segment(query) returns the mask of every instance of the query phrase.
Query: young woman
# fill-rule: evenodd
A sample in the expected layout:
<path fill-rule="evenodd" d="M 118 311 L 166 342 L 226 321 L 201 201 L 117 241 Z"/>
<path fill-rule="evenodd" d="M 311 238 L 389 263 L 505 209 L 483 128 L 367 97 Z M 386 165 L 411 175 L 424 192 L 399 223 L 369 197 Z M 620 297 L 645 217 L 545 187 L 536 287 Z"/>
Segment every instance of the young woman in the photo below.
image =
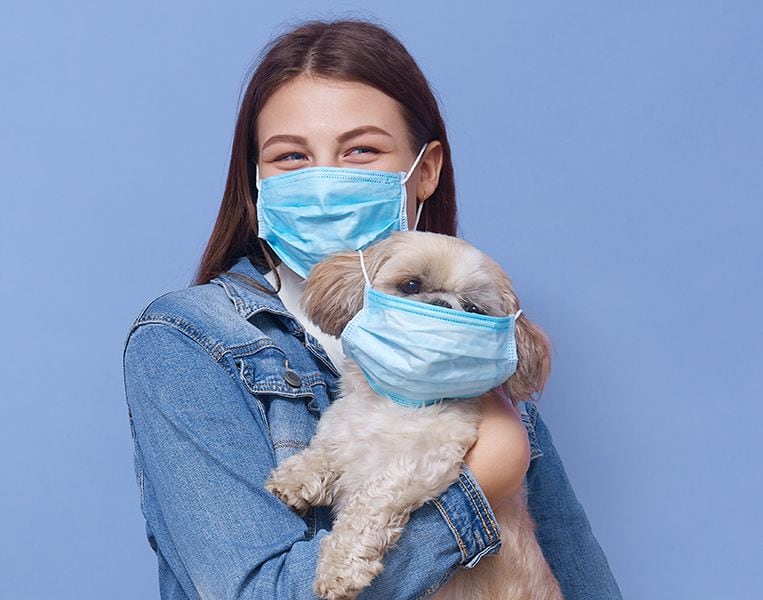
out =
<path fill-rule="evenodd" d="M 126 396 L 135 452 L 135 468 L 148 539 L 158 558 L 161 598 L 313 599 L 312 585 L 320 541 L 331 528 L 330 510 L 324 506 L 300 517 L 262 487 L 274 465 L 308 445 L 320 415 L 336 397 L 342 353 L 338 340 L 322 333 L 304 317 L 299 305 L 304 276 L 313 264 L 336 249 L 360 247 L 404 227 L 456 235 L 456 204 L 450 149 L 438 106 L 423 74 L 401 43 L 381 27 L 360 21 L 310 22 L 273 40 L 253 74 L 242 103 L 234 137 L 229 175 L 220 211 L 193 286 L 158 297 L 137 317 L 126 340 L 124 358 Z M 518 412 L 497 389 L 484 399 L 479 439 L 467 455 L 460 477 L 442 496 L 414 512 L 399 542 L 385 557 L 385 569 L 359 597 L 381 599 L 423 598 L 438 588 L 455 569 L 474 567 L 482 557 L 498 550 L 492 509 L 526 482 L 529 508 L 537 524 L 537 538 L 567 599 L 620 598 L 620 593 L 534 403 L 522 402 Z M 405 173 L 404 217 L 388 222 L 361 200 L 331 214 L 317 195 L 339 194 L 331 176 L 344 167 Z M 257 204 L 262 183 L 285 194 L 301 194 L 289 211 Z M 284 174 L 315 166 L 325 167 L 315 184 L 293 186 L 295 178 Z"/>

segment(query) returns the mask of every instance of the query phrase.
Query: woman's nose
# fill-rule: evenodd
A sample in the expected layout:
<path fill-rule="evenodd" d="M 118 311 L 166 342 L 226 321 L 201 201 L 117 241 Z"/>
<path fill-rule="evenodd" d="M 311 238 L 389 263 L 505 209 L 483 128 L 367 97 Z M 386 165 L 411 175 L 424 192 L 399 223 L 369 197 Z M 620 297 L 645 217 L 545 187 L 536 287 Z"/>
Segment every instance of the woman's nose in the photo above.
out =
<path fill-rule="evenodd" d="M 329 152 L 323 153 L 316 153 L 314 156 L 314 166 L 321 167 L 336 167 L 340 166 L 338 156 Z"/>

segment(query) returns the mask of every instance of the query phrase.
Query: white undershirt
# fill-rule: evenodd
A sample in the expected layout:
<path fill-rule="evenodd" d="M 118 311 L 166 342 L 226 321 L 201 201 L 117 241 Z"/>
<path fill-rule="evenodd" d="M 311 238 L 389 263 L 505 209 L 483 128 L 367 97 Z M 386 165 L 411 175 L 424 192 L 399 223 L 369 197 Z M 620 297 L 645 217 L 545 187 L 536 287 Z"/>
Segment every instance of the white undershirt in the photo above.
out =
<path fill-rule="evenodd" d="M 276 268 L 281 280 L 281 288 L 278 295 L 288 312 L 292 314 L 305 329 L 309 333 L 319 341 L 339 372 L 341 368 L 344 358 L 340 340 L 321 331 L 315 324 L 310 321 L 300 306 L 300 300 L 304 291 L 304 279 L 298 275 L 282 262 Z M 273 271 L 268 271 L 264 276 L 275 289 L 275 276 Z"/>

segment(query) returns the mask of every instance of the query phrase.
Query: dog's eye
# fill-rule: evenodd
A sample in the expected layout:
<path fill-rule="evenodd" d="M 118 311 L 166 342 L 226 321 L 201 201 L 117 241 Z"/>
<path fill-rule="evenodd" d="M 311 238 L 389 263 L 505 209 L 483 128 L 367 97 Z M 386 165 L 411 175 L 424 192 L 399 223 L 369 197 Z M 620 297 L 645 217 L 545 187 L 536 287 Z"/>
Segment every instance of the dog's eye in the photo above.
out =
<path fill-rule="evenodd" d="M 486 314 L 486 313 L 483 309 L 476 305 L 472 303 L 466 306 L 466 312 L 468 312 L 480 314 Z"/>
<path fill-rule="evenodd" d="M 406 294 L 416 294 L 420 292 L 421 285 L 420 281 L 414 279 L 403 282 L 399 285 L 399 289 Z"/>

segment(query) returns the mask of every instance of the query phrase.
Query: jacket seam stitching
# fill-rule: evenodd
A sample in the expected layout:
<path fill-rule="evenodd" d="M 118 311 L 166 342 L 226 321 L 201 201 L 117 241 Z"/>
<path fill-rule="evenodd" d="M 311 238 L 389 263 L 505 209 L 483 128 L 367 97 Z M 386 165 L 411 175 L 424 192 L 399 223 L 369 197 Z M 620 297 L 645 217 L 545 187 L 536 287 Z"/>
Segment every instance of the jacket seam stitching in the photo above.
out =
<path fill-rule="evenodd" d="M 272 339 L 262 334 L 262 337 L 254 341 L 229 346 L 228 351 L 236 358 L 244 358 L 255 355 L 265 349 L 270 348 L 280 349 L 277 345 L 273 343 Z"/>
<path fill-rule="evenodd" d="M 497 531 L 495 527 L 495 523 L 491 517 L 480 496 L 472 487 L 467 477 L 463 477 L 463 484 L 466 491 L 486 531 L 491 537 L 493 540 L 498 537 Z M 483 514 L 491 524 L 489 528 L 483 518 Z M 476 505 L 478 500 L 480 506 Z"/>
<path fill-rule="evenodd" d="M 459 477 L 461 486 L 471 503 L 474 510 L 481 522 L 484 530 L 489 533 L 488 527 L 481 513 L 480 507 L 476 503 L 471 493 L 467 487 L 466 488 L 465 477 Z"/>
<path fill-rule="evenodd" d="M 128 336 L 128 342 L 130 337 L 140 326 L 153 324 L 166 325 L 176 330 L 185 335 L 207 351 L 215 362 L 220 362 L 228 350 L 223 344 L 203 335 L 190 323 L 184 319 L 167 315 L 155 314 L 140 319 L 131 329 Z"/>
<path fill-rule="evenodd" d="M 491 517 L 492 512 L 490 507 L 483 498 L 483 496 L 476 490 L 472 484 L 472 482 L 467 479 L 467 483 L 470 487 L 474 493 L 477 499 L 483 507 L 484 513 L 487 517 L 491 525 L 493 532 L 493 540 L 494 542 L 500 539 L 500 535 L 498 526 L 494 519 Z"/>
<path fill-rule="evenodd" d="M 544 455 L 544 454 L 537 440 L 537 434 L 535 429 L 537 420 L 538 409 L 532 401 L 528 401 L 526 405 L 527 407 L 527 415 L 520 415 L 527 428 L 531 449 L 531 460 L 538 458 Z"/>
<path fill-rule="evenodd" d="M 441 514 L 448 525 L 458 544 L 462 557 L 462 561 L 465 561 L 468 555 L 465 544 L 453 522 L 450 518 L 444 506 L 440 500 L 435 497 L 432 501 L 438 509 Z"/>

